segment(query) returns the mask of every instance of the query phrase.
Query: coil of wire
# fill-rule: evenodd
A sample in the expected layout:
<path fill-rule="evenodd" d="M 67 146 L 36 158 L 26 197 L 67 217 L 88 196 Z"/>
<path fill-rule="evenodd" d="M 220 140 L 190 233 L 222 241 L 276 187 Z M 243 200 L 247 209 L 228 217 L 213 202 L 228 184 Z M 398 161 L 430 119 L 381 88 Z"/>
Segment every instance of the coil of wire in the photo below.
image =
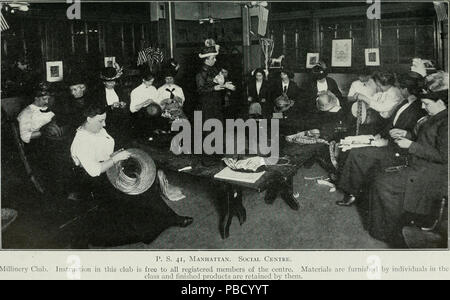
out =
<path fill-rule="evenodd" d="M 107 176 L 112 185 L 117 189 L 128 195 L 138 195 L 147 191 L 153 184 L 156 178 L 156 165 L 150 155 L 141 149 L 132 148 L 127 150 L 131 155 L 129 159 L 125 161 L 122 161 L 107 170 Z"/>

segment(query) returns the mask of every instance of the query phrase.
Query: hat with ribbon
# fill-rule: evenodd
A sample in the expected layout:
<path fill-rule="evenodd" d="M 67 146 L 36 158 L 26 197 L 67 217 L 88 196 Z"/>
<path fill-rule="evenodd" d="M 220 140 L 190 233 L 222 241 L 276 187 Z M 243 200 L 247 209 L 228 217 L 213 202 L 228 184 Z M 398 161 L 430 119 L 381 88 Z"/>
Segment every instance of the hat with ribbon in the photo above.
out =
<path fill-rule="evenodd" d="M 206 40 L 205 41 L 205 46 L 206 47 L 202 48 L 201 53 L 199 53 L 199 57 L 202 58 L 206 58 L 212 56 L 217 56 L 219 53 L 220 46 L 216 44 L 214 40 L 212 39 L 208 39 Z"/>
<path fill-rule="evenodd" d="M 123 72 L 123 68 L 121 67 L 116 63 L 115 63 L 114 67 L 107 67 L 103 68 L 100 75 L 100 79 L 104 81 L 113 81 L 118 79 L 122 76 Z"/>

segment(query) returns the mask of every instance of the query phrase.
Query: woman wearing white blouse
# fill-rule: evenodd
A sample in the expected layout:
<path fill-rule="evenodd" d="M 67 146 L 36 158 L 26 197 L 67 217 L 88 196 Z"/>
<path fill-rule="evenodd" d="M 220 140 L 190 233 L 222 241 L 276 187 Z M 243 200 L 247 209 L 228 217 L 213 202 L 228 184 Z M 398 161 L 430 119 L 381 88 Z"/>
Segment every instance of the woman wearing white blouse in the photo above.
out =
<path fill-rule="evenodd" d="M 77 131 L 71 147 L 71 154 L 74 162 L 82 176 L 79 182 L 83 184 L 82 188 L 86 194 L 93 194 L 95 201 L 99 202 L 99 209 L 95 216 L 84 222 L 85 228 L 82 239 L 91 245 L 107 247 L 134 243 L 139 242 L 150 243 L 163 231 L 172 226 L 186 227 L 193 222 L 192 218 L 178 216 L 161 198 L 156 182 L 146 193 L 134 196 L 125 194 L 114 188 L 107 178 L 105 172 L 119 162 L 126 160 L 131 156 L 127 150 L 114 153 L 115 140 L 105 131 L 106 119 L 106 113 L 101 106 L 89 106 L 85 113 L 86 121 Z"/>
<path fill-rule="evenodd" d="M 382 91 L 377 93 L 371 97 L 368 97 L 360 93 L 355 93 L 354 97 L 356 101 L 357 100 L 361 100 L 368 104 L 370 108 L 378 112 L 383 119 L 387 119 L 391 117 L 392 114 L 396 108 L 403 100 L 400 90 L 395 86 L 395 78 L 393 74 L 389 72 L 378 72 L 374 74 L 373 78 L 378 87 Z"/>

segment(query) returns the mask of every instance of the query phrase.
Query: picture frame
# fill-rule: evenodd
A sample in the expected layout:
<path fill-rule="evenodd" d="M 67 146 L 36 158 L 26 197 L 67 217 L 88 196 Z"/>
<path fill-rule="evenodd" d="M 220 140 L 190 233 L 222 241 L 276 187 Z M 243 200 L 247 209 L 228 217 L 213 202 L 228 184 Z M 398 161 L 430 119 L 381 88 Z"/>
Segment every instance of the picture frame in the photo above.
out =
<path fill-rule="evenodd" d="M 113 56 L 109 57 L 104 57 L 104 63 L 105 67 L 114 67 L 114 66 L 116 62 L 116 58 Z"/>
<path fill-rule="evenodd" d="M 380 66 L 380 53 L 379 48 L 367 48 L 369 49 L 365 49 L 365 65 L 368 66 Z"/>
<path fill-rule="evenodd" d="M 352 48 L 353 40 L 351 39 L 336 39 L 332 41 L 332 59 L 331 66 L 334 67 L 351 67 L 352 65 Z"/>
<path fill-rule="evenodd" d="M 48 82 L 59 82 L 63 80 L 63 62 L 61 61 L 50 61 L 46 62 L 46 78 Z"/>
<path fill-rule="evenodd" d="M 320 58 L 320 54 L 318 53 L 307 53 L 306 68 L 309 69 L 313 68 L 319 61 Z"/>

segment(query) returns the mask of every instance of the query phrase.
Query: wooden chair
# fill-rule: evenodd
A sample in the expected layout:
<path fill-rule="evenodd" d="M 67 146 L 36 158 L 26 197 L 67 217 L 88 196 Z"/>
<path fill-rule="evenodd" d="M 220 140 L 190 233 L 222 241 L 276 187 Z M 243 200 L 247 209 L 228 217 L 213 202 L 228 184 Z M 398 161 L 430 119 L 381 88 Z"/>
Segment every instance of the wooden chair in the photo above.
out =
<path fill-rule="evenodd" d="M 430 227 L 419 227 L 413 224 L 408 226 L 406 226 L 402 229 L 402 233 L 407 246 L 410 248 L 418 249 L 441 248 L 447 248 L 448 228 L 448 219 L 446 219 L 447 214 L 445 213 L 447 210 L 448 201 L 447 197 L 443 197 L 441 203 L 439 212 L 436 218 Z"/>
<path fill-rule="evenodd" d="M 30 180 L 33 184 L 33 185 L 40 194 L 44 194 L 45 190 L 41 183 L 39 181 L 34 173 L 32 168 L 30 164 L 24 149 L 24 144 L 20 137 L 20 132 L 18 122 L 15 120 L 11 120 L 10 123 L 14 139 L 14 141 L 18 149 L 19 155 L 22 162 L 25 168 L 27 174 Z"/>

